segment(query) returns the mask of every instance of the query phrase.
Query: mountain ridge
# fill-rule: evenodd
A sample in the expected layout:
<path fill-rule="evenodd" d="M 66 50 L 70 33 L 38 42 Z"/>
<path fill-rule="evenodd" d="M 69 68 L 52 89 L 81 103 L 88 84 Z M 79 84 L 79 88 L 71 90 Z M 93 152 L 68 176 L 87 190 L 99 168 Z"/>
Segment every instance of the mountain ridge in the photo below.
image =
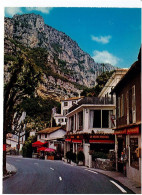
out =
<path fill-rule="evenodd" d="M 25 14 L 23 15 L 14 15 L 13 18 L 5 18 L 5 39 L 12 39 L 19 42 L 28 48 L 34 49 L 38 48 L 42 48 L 47 51 L 47 55 L 45 61 L 46 65 L 50 66 L 55 74 L 57 74 L 66 79 L 70 82 L 76 83 L 83 86 L 89 87 L 93 87 L 96 83 L 96 79 L 98 75 L 100 75 L 103 70 L 103 64 L 96 63 L 91 57 L 91 56 L 82 50 L 79 46 L 76 41 L 73 40 L 67 35 L 63 32 L 59 31 L 52 27 L 44 23 L 43 19 L 40 15 L 30 14 Z M 112 65 L 106 64 L 107 69 L 111 71 L 115 69 Z M 9 52 L 9 46 L 6 48 L 5 46 L 5 53 Z M 44 80 L 53 80 L 49 76 Z M 72 93 L 68 95 L 73 95 Z M 79 93 L 77 89 L 77 93 Z M 75 93 L 75 88 L 74 91 Z"/>

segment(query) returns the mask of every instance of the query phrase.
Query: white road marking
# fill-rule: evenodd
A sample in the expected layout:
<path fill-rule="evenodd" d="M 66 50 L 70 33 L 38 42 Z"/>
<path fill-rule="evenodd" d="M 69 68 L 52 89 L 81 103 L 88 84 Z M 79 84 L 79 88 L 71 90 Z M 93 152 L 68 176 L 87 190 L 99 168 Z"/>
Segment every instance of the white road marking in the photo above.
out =
<path fill-rule="evenodd" d="M 93 173 L 98 174 L 98 173 L 93 171 L 89 169 L 83 169 Z"/>
<path fill-rule="evenodd" d="M 59 177 L 59 180 L 62 181 L 62 177 Z"/>
<path fill-rule="evenodd" d="M 127 191 L 126 191 L 119 185 L 115 182 L 111 180 L 109 181 L 112 183 L 120 189 L 123 193 L 127 193 Z"/>
<path fill-rule="evenodd" d="M 15 160 L 20 162 L 22 160 Z"/>
<path fill-rule="evenodd" d="M 51 168 L 49 169 L 53 170 L 55 169 Z"/>
<path fill-rule="evenodd" d="M 36 165 L 40 165 L 38 163 L 34 163 Z"/>

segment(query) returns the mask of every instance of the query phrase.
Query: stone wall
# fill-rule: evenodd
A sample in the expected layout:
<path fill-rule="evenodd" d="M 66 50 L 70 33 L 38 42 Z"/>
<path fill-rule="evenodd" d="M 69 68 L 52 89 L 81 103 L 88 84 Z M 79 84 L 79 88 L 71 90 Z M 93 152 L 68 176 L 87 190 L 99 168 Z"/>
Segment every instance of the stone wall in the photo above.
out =
<path fill-rule="evenodd" d="M 110 159 L 105 159 L 97 158 L 96 161 L 92 161 L 92 167 L 94 168 L 110 171 L 114 171 L 115 169 L 115 162 L 108 160 Z"/>

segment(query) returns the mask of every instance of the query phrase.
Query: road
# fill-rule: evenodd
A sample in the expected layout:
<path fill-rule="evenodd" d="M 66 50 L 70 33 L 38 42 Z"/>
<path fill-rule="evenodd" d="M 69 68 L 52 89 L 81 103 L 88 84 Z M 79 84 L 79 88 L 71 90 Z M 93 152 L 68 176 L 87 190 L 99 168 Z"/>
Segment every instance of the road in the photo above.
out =
<path fill-rule="evenodd" d="M 34 159 L 23 158 L 15 157 L 7 157 L 7 162 L 13 165 L 17 168 L 17 173 L 13 176 L 3 181 L 3 193 L 6 194 L 119 194 L 126 193 L 131 194 L 132 192 L 121 184 L 108 177 L 84 167 L 78 166 L 72 166 L 61 161 L 54 161 Z"/>

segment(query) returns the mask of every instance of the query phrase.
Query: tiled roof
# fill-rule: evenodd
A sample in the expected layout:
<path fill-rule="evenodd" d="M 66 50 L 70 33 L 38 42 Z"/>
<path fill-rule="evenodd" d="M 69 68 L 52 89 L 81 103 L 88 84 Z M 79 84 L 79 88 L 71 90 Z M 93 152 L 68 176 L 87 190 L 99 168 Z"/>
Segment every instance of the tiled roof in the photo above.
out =
<path fill-rule="evenodd" d="M 77 100 L 83 98 L 85 96 L 82 96 L 78 97 L 73 97 L 65 99 L 66 98 L 62 99 L 60 100 L 62 101 L 66 101 L 73 100 Z"/>
<path fill-rule="evenodd" d="M 65 131 L 65 129 L 64 128 L 60 126 L 61 127 L 57 127 L 47 128 L 37 132 L 37 134 L 40 134 L 45 133 L 49 134 L 58 130 L 61 129 Z"/>

